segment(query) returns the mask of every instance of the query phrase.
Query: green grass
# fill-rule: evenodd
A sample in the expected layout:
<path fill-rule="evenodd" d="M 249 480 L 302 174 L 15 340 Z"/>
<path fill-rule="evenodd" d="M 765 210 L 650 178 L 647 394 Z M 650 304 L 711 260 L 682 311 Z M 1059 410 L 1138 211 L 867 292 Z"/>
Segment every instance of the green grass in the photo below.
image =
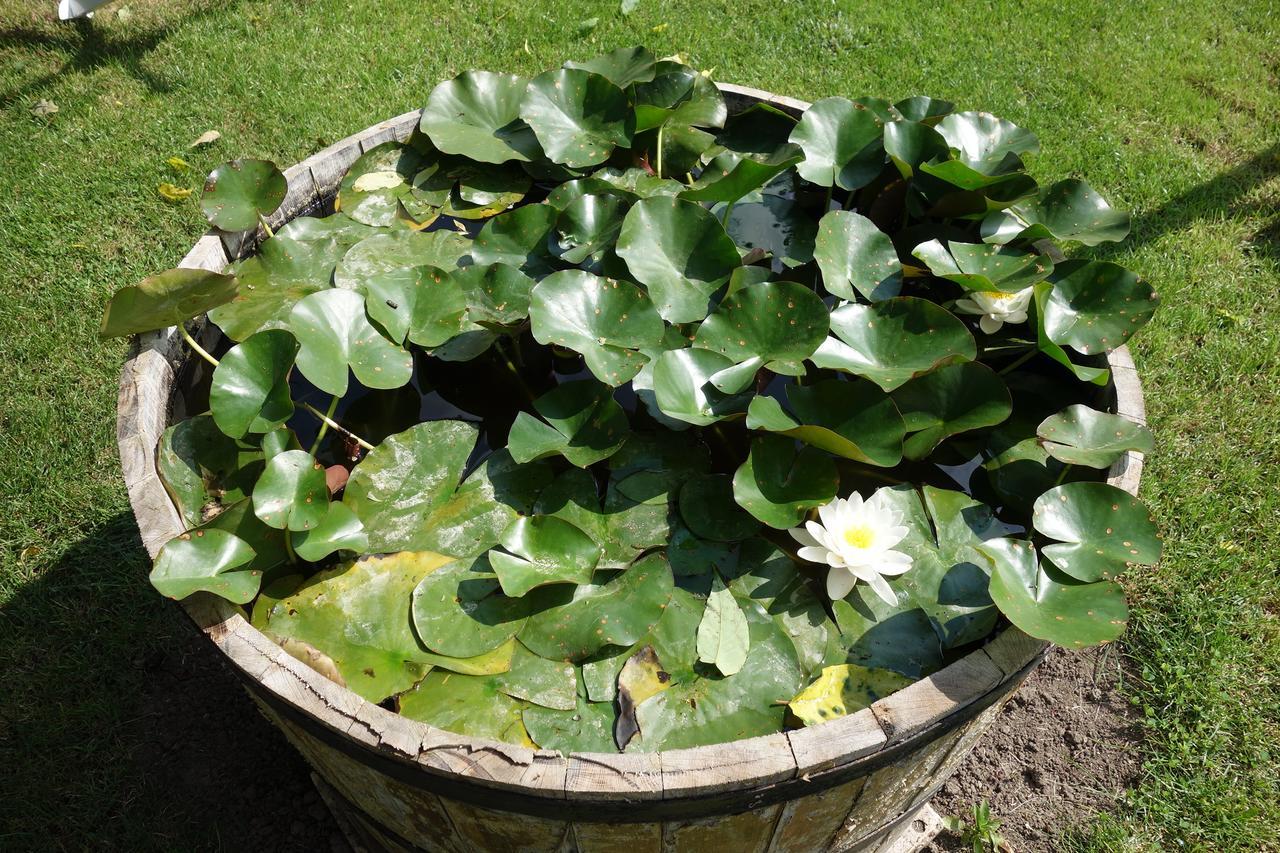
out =
<path fill-rule="evenodd" d="M 94 337 L 102 303 L 114 289 L 175 264 L 203 228 L 195 200 L 171 206 L 155 194 L 161 180 L 197 187 L 204 172 L 230 155 L 265 156 L 285 165 L 384 117 L 421 106 L 433 83 L 471 66 L 527 73 L 624 44 L 644 42 L 660 53 L 682 52 L 720 78 L 796 96 L 930 94 L 995 113 L 1038 132 L 1044 152 L 1031 166 L 1041 181 L 1079 175 L 1136 216 L 1132 240 L 1102 253 L 1144 273 L 1164 296 L 1165 305 L 1134 347 L 1160 449 L 1148 461 L 1143 489 L 1168 537 L 1164 564 L 1130 581 L 1135 616 L 1124 646 L 1137 679 L 1131 690 L 1148 723 L 1142 780 L 1115 814 L 1071 842 L 1082 849 L 1279 850 L 1280 794 L 1275 747 L 1280 741 L 1280 510 L 1277 399 L 1280 389 L 1280 28 L 1271 2 L 924 2 L 646 2 L 624 19 L 613 2 L 480 0 L 468 5 L 317 0 L 188 3 L 124 0 L 85 29 L 51 22 L 53 2 L 0 2 L 0 461 L 0 848 L 217 848 L 213 824 L 146 778 L 128 758 L 147 734 L 135 721 L 145 669 L 135 663 L 171 643 L 183 626 L 151 590 L 114 456 L 115 382 L 125 344 Z M 187 142 L 211 127 L 224 135 L 212 150 L 188 151 Z M 176 154 L 190 160 L 194 172 L 175 180 L 164 160 Z M 47 124 L 28 111 L 41 98 L 61 108 Z M 579 22 L 598 16 L 596 30 L 582 35 Z"/>

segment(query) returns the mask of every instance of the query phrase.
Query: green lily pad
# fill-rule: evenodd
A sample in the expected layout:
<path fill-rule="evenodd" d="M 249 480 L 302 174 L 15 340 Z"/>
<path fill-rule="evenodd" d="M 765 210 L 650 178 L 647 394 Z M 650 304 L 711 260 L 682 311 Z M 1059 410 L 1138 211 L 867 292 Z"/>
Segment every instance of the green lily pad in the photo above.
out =
<path fill-rule="evenodd" d="M 200 591 L 210 592 L 235 603 L 245 604 L 257 594 L 261 580 L 261 572 L 250 567 L 256 552 L 252 547 L 235 535 L 223 530 L 209 529 L 183 533 L 166 543 L 157 556 L 150 578 L 151 585 L 164 595 L 179 600 Z"/>
<path fill-rule="evenodd" d="M 1034 548 L 1030 543 L 1012 539 L 992 539 L 980 548 L 993 565 L 990 594 L 1003 614 L 1017 627 L 1031 636 L 1071 648 L 1080 648 L 1112 641 L 1123 633 L 1128 617 L 1128 611 L 1121 586 L 1111 581 L 1083 583 L 1038 559 Z"/>
<path fill-rule="evenodd" d="M 634 123 L 625 93 L 605 76 L 578 69 L 561 69 L 540 74 L 530 82 L 521 102 L 520 115 L 532 129 L 550 161 L 574 168 L 588 167 L 605 161 L 616 146 L 630 146 Z"/>
<path fill-rule="evenodd" d="M 1045 239 L 1076 241 L 1088 246 L 1121 241 L 1129 234 L 1131 218 L 1127 212 L 1112 209 L 1105 199 L 1084 182 L 1077 179 L 1066 179 L 1051 186 L 1033 201 L 1016 204 L 1005 210 L 992 212 L 980 223 L 983 240 L 990 243 L 1029 242 Z"/>
<path fill-rule="evenodd" d="M 1037 499 L 1033 511 L 1033 525 L 1038 532 L 1058 542 L 1043 547 L 1042 553 L 1058 569 L 1076 579 L 1085 582 L 1113 579 L 1131 565 L 1155 565 L 1161 557 L 1162 547 L 1159 531 L 1149 510 L 1141 501 L 1118 488 L 1105 483 L 1091 482 L 1076 482 L 1061 485 L 1047 491 Z"/>
<path fill-rule="evenodd" d="M 283 228 L 276 236 L 262 244 L 256 254 L 235 264 L 236 295 L 233 300 L 210 310 L 209 317 L 231 340 L 242 341 L 259 331 L 276 328 L 288 328 L 288 316 L 296 302 L 313 293 L 331 288 L 334 269 L 348 249 L 363 237 L 355 234 L 312 239 L 296 239 Z"/>
<path fill-rule="evenodd" d="M 620 385 L 632 379 L 648 358 L 637 351 L 643 347 L 657 345 L 662 339 L 665 329 L 662 319 L 643 290 L 625 281 L 606 279 L 578 270 L 566 270 L 552 274 L 537 284 L 531 292 L 530 314 L 533 335 L 538 342 L 566 347 L 582 353 L 588 367 L 599 380 L 610 386 Z"/>
<path fill-rule="evenodd" d="M 901 461 L 906 426 L 893 400 L 876 385 L 866 380 L 843 381 L 831 379 L 805 386 L 787 385 L 786 393 L 792 412 L 787 413 L 777 399 L 761 395 L 753 398 L 748 409 L 747 428 L 781 433 L 838 456 L 881 467 L 892 467 Z"/>
<path fill-rule="evenodd" d="M 713 582 L 697 635 L 698 660 L 713 666 L 724 676 L 732 676 L 741 670 L 748 656 L 750 640 L 749 625 L 733 594 L 718 575 L 713 575 Z"/>
<path fill-rule="evenodd" d="M 501 692 L 494 678 L 471 676 L 435 671 L 430 673 L 410 691 L 400 695 L 398 704 L 400 715 L 459 734 L 501 741 L 521 746 L 533 746 L 521 717 L 527 703 L 512 698 Z"/>
<path fill-rule="evenodd" d="M 746 250 L 763 250 L 787 267 L 800 266 L 813 260 L 818 225 L 799 204 L 788 198 L 765 192 L 757 201 L 743 200 L 735 204 L 725 223 L 726 230 L 736 244 Z"/>
<path fill-rule="evenodd" d="M 892 241 L 867 218 L 851 211 L 830 211 L 820 220 L 815 243 L 814 256 L 822 273 L 823 286 L 829 293 L 849 301 L 856 301 L 856 293 L 873 302 L 897 296 L 902 288 L 902 267 Z"/>
<path fill-rule="evenodd" d="M 404 210 L 401 206 L 402 199 L 412 194 L 412 181 L 423 165 L 422 155 L 411 147 L 395 141 L 389 141 L 376 146 L 363 154 L 349 168 L 340 185 L 335 204 L 336 208 L 358 222 L 371 226 L 388 227 L 395 225 Z M 410 217 L 420 225 L 425 226 L 435 219 L 439 212 L 439 206 L 428 206 L 424 208 L 414 207 L 417 215 Z"/>
<path fill-rule="evenodd" d="M 1107 469 L 1128 451 L 1151 452 L 1154 447 L 1153 435 L 1147 428 L 1122 416 L 1098 411 L 1083 405 L 1073 405 L 1047 418 L 1038 426 L 1037 433 L 1047 454 L 1064 463 L 1102 469 Z"/>
<path fill-rule="evenodd" d="M 562 212 L 574 202 L 588 195 L 611 195 L 628 204 L 635 201 L 639 196 L 616 184 L 597 177 L 588 177 L 567 181 L 552 189 L 545 200 L 546 204 Z"/>
<path fill-rule="evenodd" d="M 370 388 L 389 389 L 400 387 L 410 381 L 413 367 L 412 354 L 384 336 L 367 318 L 364 299 L 357 292 L 331 288 L 302 298 L 291 311 L 289 324 L 299 346 L 295 363 L 302 374 L 319 389 L 336 396 L 344 396 L 348 388 L 348 367 L 362 384 Z"/>
<path fill-rule="evenodd" d="M 656 63 L 652 80 L 636 83 L 631 89 L 635 104 L 635 123 L 637 133 L 662 126 L 721 127 L 727 118 L 727 106 L 722 94 L 711 80 L 688 65 L 668 60 L 663 60 Z"/>
<path fill-rule="evenodd" d="M 247 497 L 262 469 L 262 452 L 250 445 L 228 437 L 218 428 L 210 415 L 198 415 L 169 427 L 162 435 L 157 454 L 157 468 L 162 482 L 178 509 L 187 527 L 196 527 L 222 507 L 230 505 Z"/>
<path fill-rule="evenodd" d="M 897 605 L 888 605 L 866 584 L 858 584 L 847 598 L 832 602 L 832 610 L 847 650 L 846 662 L 869 668 L 892 670 L 912 679 L 920 679 L 941 668 L 944 660 L 938 637 L 928 616 L 916 603 L 912 595 L 906 591 L 901 577 L 886 579 L 900 601 Z"/>
<path fill-rule="evenodd" d="M 125 287 L 116 292 L 108 303 L 99 331 L 100 338 L 119 337 L 166 328 L 182 323 L 230 301 L 237 296 L 237 283 L 235 277 L 203 270 L 179 268 L 169 270 L 146 278 L 138 284 Z"/>
<path fill-rule="evenodd" d="M 776 148 L 765 153 L 742 152 L 727 150 L 719 154 L 707 165 L 694 183 L 680 193 L 680 197 L 692 201 L 734 203 L 750 193 L 768 184 L 780 174 L 804 159 L 804 152 L 799 146 L 785 142 Z"/>
<path fill-rule="evenodd" d="M 489 560 L 506 596 L 521 597 L 536 587 L 559 583 L 583 584 L 591 581 L 602 550 L 588 536 L 572 524 L 553 516 L 518 517 L 504 533 L 501 545 L 511 554 L 495 550 L 489 553 Z"/>
<path fill-rule="evenodd" d="M 331 502 L 323 520 L 313 529 L 303 532 L 293 539 L 293 547 L 299 557 L 311 562 L 317 562 L 333 553 L 341 550 L 352 551 L 358 554 L 366 551 L 368 547 L 368 537 L 358 517 L 345 503 Z"/>
<path fill-rule="evenodd" d="M 916 247 L 911 254 L 925 263 L 933 275 L 956 283 L 967 291 L 1003 292 L 1010 293 L 1025 289 L 1049 276 L 1054 270 L 1054 263 L 1047 255 L 1005 246 L 948 242 L 945 247 L 940 240 L 931 240 Z"/>
<path fill-rule="evenodd" d="M 307 531 L 320 525 L 328 512 L 329 496 L 324 469 L 310 454 L 302 450 L 290 450 L 273 456 L 267 463 L 253 491 L 253 503 L 255 514 L 270 527 L 295 531 Z"/>
<path fill-rule="evenodd" d="M 353 510 L 368 532 L 370 549 L 375 552 L 426 551 L 438 543 L 428 523 L 435 511 L 450 501 L 478 437 L 476 428 L 463 422 L 446 420 L 420 423 L 403 432 L 388 437 L 355 466 L 345 487 L 343 502 Z"/>
<path fill-rule="evenodd" d="M 627 202 L 622 196 L 611 193 L 593 193 L 580 196 L 564 205 L 557 221 L 554 250 L 565 263 L 587 265 L 595 270 L 601 267 L 605 255 L 614 245 L 621 228 Z"/>
<path fill-rule="evenodd" d="M 910 436 L 904 442 L 904 456 L 916 460 L 925 458 L 944 440 L 959 433 L 1001 423 L 1012 413 L 1012 403 L 1008 389 L 998 375 L 985 365 L 977 362 L 965 362 L 944 367 L 913 380 L 893 391 L 893 399 L 901 413 Z"/>
<path fill-rule="evenodd" d="M 964 323 L 952 314 L 934 303 L 915 297 L 896 297 L 870 305 L 854 304 L 844 305 L 831 312 L 830 323 L 835 336 L 823 342 L 811 359 L 817 367 L 836 369 L 866 377 L 887 391 L 892 391 L 909 381 L 946 365 L 973 360 L 976 356 L 976 342 Z"/>
<path fill-rule="evenodd" d="M 531 291 L 535 281 L 518 269 L 505 263 L 493 263 L 485 265 L 474 265 L 455 270 L 451 275 L 463 293 L 466 305 L 466 318 L 471 322 L 487 327 L 513 327 L 528 317 Z"/>
<path fill-rule="evenodd" d="M 724 298 L 700 326 L 693 342 L 695 347 L 710 350 L 725 356 L 737 365 L 750 361 L 757 369 L 762 366 L 772 369 L 776 362 L 798 362 L 810 357 L 826 337 L 829 328 L 827 308 L 813 291 L 799 283 L 781 281 L 749 285 Z M 756 371 L 752 369 L 745 382 L 735 383 L 737 387 L 728 387 L 713 376 L 711 382 L 720 390 L 731 393 L 743 391 Z"/>
<path fill-rule="evenodd" d="M 471 245 L 471 255 L 476 265 L 503 263 L 522 270 L 535 277 L 552 272 L 550 264 L 551 257 L 548 240 L 558 217 L 558 211 L 548 204 L 531 204 L 519 207 L 495 217 L 486 223 Z"/>
<path fill-rule="evenodd" d="M 619 169 L 614 167 L 605 167 L 593 173 L 592 178 L 610 185 L 617 190 L 638 198 L 649 198 L 659 196 L 677 196 L 686 186 L 672 178 L 661 178 L 642 168 Z"/>
<path fill-rule="evenodd" d="M 609 457 L 621 447 L 630 429 L 625 412 L 613 397 L 612 389 L 593 380 L 579 380 L 564 383 L 535 400 L 534 407 L 544 421 L 524 412 L 519 413 L 510 431 L 508 448 L 516 461 L 522 463 L 561 454 L 574 465 L 584 468 Z"/>
<path fill-rule="evenodd" d="M 611 752 L 616 750 L 613 732 L 617 717 L 617 712 L 612 701 L 593 702 L 579 695 L 573 710 L 562 711 L 536 706 L 529 706 L 523 710 L 523 721 L 531 739 L 542 749 L 557 750 L 566 755 L 576 752 Z"/>
<path fill-rule="evenodd" d="M 652 81 L 655 75 L 656 58 L 647 48 L 640 46 L 621 48 L 610 53 L 582 62 L 566 61 L 563 67 L 583 70 L 604 76 L 623 90 L 635 83 L 642 83 Z"/>
<path fill-rule="evenodd" d="M 748 538 L 759 530 L 759 523 L 735 504 L 733 498 L 732 478 L 728 475 L 716 474 L 702 474 L 687 480 L 680 489 L 679 504 L 681 516 L 691 532 L 706 540 L 721 542 L 733 542 Z"/>
<path fill-rule="evenodd" d="M 663 125 L 660 131 L 649 131 L 637 137 L 633 144 L 635 150 L 648 150 L 648 159 L 656 168 L 660 158 L 663 175 L 683 175 L 701 166 L 704 157 L 715 145 L 715 138 L 712 134 L 686 124 L 670 122 Z M 659 158 L 659 140 L 661 145 Z"/>
<path fill-rule="evenodd" d="M 750 394 L 727 394 L 717 389 L 712 382 L 712 376 L 735 366 L 731 359 L 710 350 L 695 348 L 684 348 L 664 352 L 657 361 L 653 373 L 653 385 L 656 403 L 663 413 L 679 421 L 704 427 L 731 415 L 745 412 Z"/>
<path fill-rule="evenodd" d="M 1058 265 L 1050 280 L 1053 285 L 1043 308 L 1045 332 L 1053 343 L 1071 347 L 1085 354 L 1109 352 L 1127 343 L 1132 334 L 1148 322 L 1158 305 L 1158 298 L 1150 285 L 1135 274 L 1114 263 L 1102 261 L 1068 260 Z"/>
<path fill-rule="evenodd" d="M 576 709 L 578 696 L 578 676 L 576 667 L 563 661 L 550 660 L 537 656 L 518 642 L 514 642 L 514 652 L 509 669 L 491 677 L 499 690 L 507 695 L 539 706 L 562 711 L 570 711 Z"/>
<path fill-rule="evenodd" d="M 592 583 L 574 586 L 560 585 L 541 588 L 520 600 L 529 602 L 531 613 L 518 638 L 535 653 L 550 659 L 581 661 L 608 645 L 627 646 L 643 637 L 658 621 L 672 594 L 673 580 L 669 565 L 661 554 L 653 554 L 638 561 L 622 572 L 602 571 L 597 573 Z"/>
<path fill-rule="evenodd" d="M 838 474 L 825 453 L 809 445 L 798 448 L 789 437 L 767 434 L 755 436 L 747 460 L 737 469 L 733 481 L 733 491 L 737 503 L 754 517 L 773 528 L 785 529 L 797 526 L 808 509 L 827 503 L 837 494 Z"/>
<path fill-rule="evenodd" d="M 628 566 L 644 550 L 666 544 L 670 531 L 668 518 L 669 490 L 657 472 L 640 472 L 625 475 L 613 470 L 603 501 L 598 495 L 598 487 L 590 473 L 579 469 L 572 469 L 563 473 L 540 494 L 535 509 L 539 514 L 553 515 L 569 522 L 587 534 L 602 549 L 599 568 L 618 568 Z"/>
<path fill-rule="evenodd" d="M 409 689 L 430 671 L 429 654 L 416 639 L 407 606 L 413 587 L 449 562 L 449 558 L 429 553 L 400 553 L 354 560 L 319 573 L 289 595 L 273 600 L 267 596 L 254 607 L 254 624 L 286 648 L 303 644 L 328 658 L 344 685 L 372 703 Z"/>
<path fill-rule="evenodd" d="M 741 263 L 737 248 L 718 219 L 709 211 L 693 202 L 667 197 L 641 199 L 627 212 L 615 249 L 636 279 L 646 287 L 662 318 L 673 323 L 697 321 L 706 317 L 709 298 Z"/>
<path fill-rule="evenodd" d="M 806 158 L 796 166 L 802 178 L 820 186 L 837 186 L 845 190 L 854 190 L 869 184 L 880 173 L 884 160 L 882 141 L 883 127 L 872 111 L 845 98 L 831 97 L 816 101 L 803 115 L 789 139 L 803 149 Z"/>
<path fill-rule="evenodd" d="M 438 653 L 454 657 L 473 657 L 491 651 L 517 635 L 524 626 L 529 612 L 529 598 L 513 599 L 504 595 L 486 560 L 482 558 L 473 563 L 457 562 L 423 577 L 414 589 L 412 596 L 412 620 L 417 636 L 427 648 Z"/>
<path fill-rule="evenodd" d="M 424 265 L 381 272 L 361 281 L 356 290 L 364 295 L 367 313 L 370 319 L 377 323 L 393 342 L 400 344 L 407 338 L 425 347 L 439 346 L 461 332 L 464 326 L 463 318 L 467 308 L 466 298 L 457 280 L 443 270 Z"/>
<path fill-rule="evenodd" d="M 949 101 L 923 96 L 914 96 L 899 101 L 894 104 L 894 108 L 904 119 L 934 125 L 939 120 L 953 111 L 955 104 Z"/>
<path fill-rule="evenodd" d="M 936 126 L 937 131 L 943 136 L 950 148 L 956 150 L 958 161 L 984 175 L 998 175 L 1022 168 L 1021 155 L 1039 152 L 1039 142 L 1034 134 L 985 112 L 963 112 L 947 115 Z"/>
<path fill-rule="evenodd" d="M 538 146 L 529 129 L 520 118 L 520 105 L 529 81 L 519 76 L 472 70 L 441 83 L 433 89 L 422 112 L 420 127 L 438 149 L 449 154 L 462 155 L 479 162 L 498 164 L 512 160 L 528 161 L 537 156 Z"/>
<path fill-rule="evenodd" d="M 476 220 L 489 218 L 506 210 L 522 200 L 531 187 L 531 179 L 524 170 L 510 166 L 462 166 L 451 170 L 450 175 L 458 181 L 450 193 L 443 211 L 447 215 L 457 219 Z"/>
<path fill-rule="evenodd" d="M 350 248 L 334 271 L 334 283 L 337 287 L 350 290 L 360 290 L 365 282 L 377 276 L 401 269 L 426 265 L 450 272 L 472 248 L 470 239 L 452 231 L 438 230 L 429 232 L 403 231 L 370 236 Z"/>
<path fill-rule="evenodd" d="M 903 178 L 911 178 L 922 164 L 948 160 L 950 152 L 946 139 L 932 127 L 914 120 L 887 122 L 884 126 L 884 149 Z"/>
<path fill-rule="evenodd" d="M 268 330 L 256 334 L 232 348 L 223 356 L 213 374 L 210 392 L 210 406 L 214 420 L 222 432 L 234 438 L 242 438 L 249 433 L 265 433 L 284 423 L 293 415 L 294 407 L 288 383 L 288 376 L 298 350 L 298 344 L 289 332 L 282 330 Z"/>
<path fill-rule="evenodd" d="M 267 526 L 253 512 L 251 499 L 244 498 L 228 506 L 216 515 L 197 527 L 197 531 L 219 530 L 233 534 L 253 549 L 254 557 L 242 570 L 259 572 L 265 577 L 271 576 L 272 570 L 286 563 L 290 558 L 286 548 L 284 531 Z M 295 540 L 307 534 L 303 533 L 296 535 Z"/>
<path fill-rule="evenodd" d="M 791 145 L 788 140 L 798 121 L 789 114 L 765 102 L 758 102 L 726 118 L 722 132 L 717 137 L 717 143 L 729 152 L 740 155 L 752 155 L 757 158 L 767 159 L 784 147 Z"/>
<path fill-rule="evenodd" d="M 817 679 L 787 703 L 791 714 L 805 726 L 812 726 L 868 708 L 875 702 L 913 683 L 914 679 L 908 678 L 893 671 L 863 667 L 855 664 L 841 664 L 824 668 Z"/>
<path fill-rule="evenodd" d="M 285 177 L 275 164 L 269 161 L 249 159 L 238 159 L 220 165 L 211 172 L 205 181 L 201 202 L 202 211 L 210 224 L 227 231 L 240 231 L 258 228 L 259 217 L 273 213 L 284 199 L 288 189 Z"/>
<path fill-rule="evenodd" d="M 1046 313 L 1053 287 L 1053 283 L 1045 281 L 1033 285 L 1033 303 L 1035 307 L 1035 324 L 1038 350 L 1063 366 L 1082 382 L 1090 382 L 1097 385 L 1106 385 L 1110 377 L 1109 368 L 1076 364 L 1064 349 L 1050 339 L 1046 326 Z"/>

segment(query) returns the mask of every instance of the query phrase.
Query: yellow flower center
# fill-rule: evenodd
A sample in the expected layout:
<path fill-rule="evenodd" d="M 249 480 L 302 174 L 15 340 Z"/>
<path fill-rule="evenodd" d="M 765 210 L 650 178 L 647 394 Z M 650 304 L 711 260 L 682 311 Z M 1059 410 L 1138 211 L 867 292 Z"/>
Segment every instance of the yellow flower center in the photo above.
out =
<path fill-rule="evenodd" d="M 849 527 L 844 533 L 845 540 L 850 546 L 860 549 L 865 549 L 871 546 L 875 538 L 875 531 L 868 525 L 862 524 Z"/>
<path fill-rule="evenodd" d="M 1019 295 L 1015 292 L 1003 292 L 995 291 L 993 292 L 988 292 L 988 297 L 998 300 L 1003 301 L 1012 299 Z"/>

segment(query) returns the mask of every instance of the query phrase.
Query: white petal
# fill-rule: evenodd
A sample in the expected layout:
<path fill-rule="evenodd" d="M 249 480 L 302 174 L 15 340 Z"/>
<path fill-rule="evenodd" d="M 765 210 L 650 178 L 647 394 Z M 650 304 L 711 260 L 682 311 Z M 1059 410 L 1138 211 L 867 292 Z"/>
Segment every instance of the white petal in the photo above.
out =
<path fill-rule="evenodd" d="M 822 543 L 807 531 L 803 528 L 793 528 L 787 531 L 792 537 L 795 540 L 803 546 L 814 547 L 821 547 Z"/>
<path fill-rule="evenodd" d="M 829 531 L 836 532 L 839 528 L 840 501 L 837 499 L 818 508 L 818 513 L 823 526 Z"/>
<path fill-rule="evenodd" d="M 870 585 L 876 593 L 886 604 L 896 607 L 898 604 L 897 596 L 885 580 L 879 574 L 874 574 L 869 580 Z"/>
<path fill-rule="evenodd" d="M 856 584 L 856 578 L 845 569 L 833 569 L 827 574 L 826 585 L 828 597 L 833 601 L 845 598 L 852 590 Z"/>
<path fill-rule="evenodd" d="M 1004 322 L 1014 324 L 1022 323 L 1027 321 L 1028 317 L 1028 312 L 1025 309 L 1021 310 L 1013 310 L 1007 313 L 1004 318 Z"/>
<path fill-rule="evenodd" d="M 974 301 L 970 299 L 958 299 L 955 304 L 955 308 L 962 313 L 971 314 L 985 314 L 985 310 Z"/>
<path fill-rule="evenodd" d="M 902 574 L 909 570 L 913 564 L 913 560 L 911 556 L 899 551 L 886 551 L 881 556 L 881 561 L 877 569 L 880 574 L 888 576 L 894 576 Z"/>
<path fill-rule="evenodd" d="M 992 314 L 984 314 L 979 321 L 980 329 L 987 334 L 993 334 L 999 331 L 1003 324 L 1003 320 Z"/>
<path fill-rule="evenodd" d="M 909 528 L 901 525 L 887 527 L 883 533 L 883 542 L 885 548 L 890 548 L 899 543 L 909 534 Z"/>
<path fill-rule="evenodd" d="M 800 559 L 815 563 L 824 564 L 827 562 L 827 556 L 829 552 L 825 547 L 806 546 L 798 549 L 797 555 Z"/>
<path fill-rule="evenodd" d="M 805 528 L 810 535 L 824 548 L 829 548 L 833 537 L 828 536 L 828 531 L 817 522 L 810 520 L 805 523 Z"/>

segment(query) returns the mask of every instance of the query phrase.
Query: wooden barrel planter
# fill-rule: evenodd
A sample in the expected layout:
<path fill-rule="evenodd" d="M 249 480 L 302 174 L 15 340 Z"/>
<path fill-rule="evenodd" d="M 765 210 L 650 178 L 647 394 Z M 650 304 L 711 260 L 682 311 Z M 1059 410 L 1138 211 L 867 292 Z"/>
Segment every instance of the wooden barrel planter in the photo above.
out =
<path fill-rule="evenodd" d="M 683 851 L 883 851 L 903 843 L 913 818 L 959 765 L 1045 651 L 1046 644 L 1009 627 L 980 649 L 860 712 L 823 725 L 711 746 L 646 754 L 569 754 L 457 735 L 389 712 L 317 673 L 252 627 L 239 607 L 201 593 L 182 602 L 191 619 L 227 657 L 257 704 L 313 766 L 344 823 L 370 847 L 462 853 L 479 850 L 584 853 Z M 187 364 L 188 350 L 176 329 L 140 336 L 123 369 L 118 408 L 118 439 L 125 481 L 145 547 L 152 556 L 184 527 L 156 472 L 156 451 L 164 428 L 185 416 L 180 389 L 204 363 Z M 386 140 L 407 138 L 419 119 L 417 110 L 371 127 L 286 170 L 289 194 L 269 224 L 327 210 L 345 171 L 361 153 Z M 212 231 L 203 236 L 179 266 L 219 271 L 252 250 L 254 239 Z M 1109 355 L 1113 410 L 1141 424 L 1145 416 L 1139 380 L 1125 348 Z M 763 100 L 796 116 L 809 105 L 753 89 L 723 85 L 731 112 Z M 1142 469 L 1142 454 L 1130 452 L 1111 469 L 1108 482 L 1136 494 Z"/>

